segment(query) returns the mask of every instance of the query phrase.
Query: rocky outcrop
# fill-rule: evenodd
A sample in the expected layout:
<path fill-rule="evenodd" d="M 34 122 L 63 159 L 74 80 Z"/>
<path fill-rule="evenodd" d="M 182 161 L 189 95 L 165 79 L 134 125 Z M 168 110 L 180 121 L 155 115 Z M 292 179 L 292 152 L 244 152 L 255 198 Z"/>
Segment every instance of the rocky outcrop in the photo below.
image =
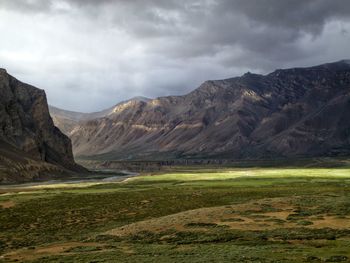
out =
<path fill-rule="evenodd" d="M 44 91 L 23 83 L 19 81 L 10 75 L 2 68 L 0 71 L 0 143 L 1 147 L 0 156 L 0 181 L 6 177 L 6 181 L 11 181 L 11 177 L 14 172 L 12 168 L 16 166 L 24 168 L 29 163 L 35 163 L 38 172 L 34 177 L 44 176 L 41 171 L 50 177 L 49 172 L 56 171 L 55 173 L 73 171 L 78 172 L 86 170 L 77 165 L 74 161 L 70 139 L 65 135 L 54 125 L 49 113 L 45 92 Z M 16 181 L 20 181 L 21 175 L 17 173 L 24 172 L 23 180 L 31 180 L 30 171 L 26 171 L 27 168 L 16 170 Z"/>
<path fill-rule="evenodd" d="M 222 80 L 208 81 L 187 95 L 163 97 L 148 101 L 131 101 L 118 106 L 110 115 L 79 123 L 70 134 L 75 154 L 82 157 L 105 159 L 156 160 L 187 158 L 242 159 L 257 158 L 330 156 L 350 155 L 350 64 L 346 60 L 314 67 L 279 70 L 267 75 L 261 75 L 248 73 L 240 77 Z"/>

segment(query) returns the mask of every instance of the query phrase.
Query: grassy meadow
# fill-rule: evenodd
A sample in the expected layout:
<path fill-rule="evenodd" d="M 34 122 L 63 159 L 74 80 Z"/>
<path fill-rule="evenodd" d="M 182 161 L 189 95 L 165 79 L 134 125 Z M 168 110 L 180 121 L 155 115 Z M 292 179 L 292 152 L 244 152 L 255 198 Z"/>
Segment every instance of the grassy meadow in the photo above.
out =
<path fill-rule="evenodd" d="M 0 188 L 0 262 L 268 262 L 350 262 L 350 167 L 330 168 L 274 168 L 186 167 L 171 167 L 161 172 L 131 178 L 123 182 L 107 183 L 87 183 L 9 188 Z"/>

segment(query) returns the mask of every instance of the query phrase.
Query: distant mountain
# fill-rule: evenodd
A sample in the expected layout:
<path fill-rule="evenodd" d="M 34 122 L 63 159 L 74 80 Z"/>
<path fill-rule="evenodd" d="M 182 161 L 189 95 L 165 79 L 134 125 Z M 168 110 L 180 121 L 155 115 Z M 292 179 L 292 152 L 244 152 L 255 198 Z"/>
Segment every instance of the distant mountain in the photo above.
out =
<path fill-rule="evenodd" d="M 202 158 L 230 158 L 235 159 L 289 157 L 304 157 L 346 155 L 350 155 L 350 66 L 349 59 L 308 68 L 279 69 L 267 75 L 247 73 L 240 77 L 222 80 L 207 81 L 194 91 L 184 96 L 161 97 L 153 100 L 132 100 L 114 107 L 112 113 L 82 121 L 70 131 L 69 135 L 72 139 L 75 156 L 108 159 L 153 159 Z"/>
<path fill-rule="evenodd" d="M 59 129 L 55 127 L 49 113 L 45 92 L 41 90 L 21 82 L 10 75 L 4 69 L 0 69 L 0 90 L 1 94 L 0 99 L 0 183 L 18 182 L 29 181 L 34 179 L 51 178 L 74 172 L 81 172 L 86 170 L 74 162 L 72 151 L 71 142 L 67 136 L 61 133 Z"/>
<path fill-rule="evenodd" d="M 66 135 L 70 135 L 72 131 L 80 122 L 106 117 L 113 114 L 115 108 L 123 104 L 125 104 L 131 101 L 141 101 L 146 102 L 150 100 L 149 98 L 139 96 L 119 103 L 107 109 L 98 112 L 88 113 L 84 113 L 72 111 L 65 110 L 49 105 L 49 110 L 55 124 L 55 125 L 59 127 L 61 131 L 65 133 Z"/>

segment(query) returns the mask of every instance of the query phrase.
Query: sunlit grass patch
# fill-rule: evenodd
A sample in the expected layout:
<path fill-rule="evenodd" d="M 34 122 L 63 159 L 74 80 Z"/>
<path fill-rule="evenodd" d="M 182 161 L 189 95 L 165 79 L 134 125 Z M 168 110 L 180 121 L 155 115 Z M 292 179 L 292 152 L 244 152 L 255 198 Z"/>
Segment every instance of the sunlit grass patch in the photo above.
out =
<path fill-rule="evenodd" d="M 142 176 L 131 178 L 128 181 L 135 182 L 139 182 L 143 181 L 147 182 L 158 181 L 194 181 L 223 180 L 227 180 L 241 178 L 250 178 L 248 177 L 264 179 L 272 178 L 270 179 L 297 178 L 345 178 L 350 178 L 350 169 L 343 168 L 343 169 L 315 168 L 299 168 L 301 169 L 293 168 L 288 169 L 278 168 L 249 168 L 247 169 L 236 169 L 221 171 L 203 172 L 199 172 L 194 171 L 190 173 L 175 172 L 149 176 Z"/>

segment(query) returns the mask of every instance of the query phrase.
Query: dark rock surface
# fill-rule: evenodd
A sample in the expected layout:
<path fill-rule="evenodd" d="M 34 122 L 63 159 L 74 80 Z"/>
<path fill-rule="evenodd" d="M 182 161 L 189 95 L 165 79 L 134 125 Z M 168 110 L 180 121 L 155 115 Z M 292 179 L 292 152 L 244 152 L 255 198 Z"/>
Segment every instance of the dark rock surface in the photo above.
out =
<path fill-rule="evenodd" d="M 54 125 L 49 113 L 45 92 L 44 91 L 23 83 L 19 81 L 7 73 L 4 69 L 0 69 L 0 164 L 0 181 L 10 182 L 12 177 L 16 177 L 16 181 L 21 181 L 21 176 L 24 182 L 33 178 L 30 177 L 43 177 L 42 172 L 49 176 L 52 171 L 56 173 L 72 171 L 78 172 L 86 170 L 76 164 L 73 157 L 71 143 L 70 139 L 65 135 Z"/>

